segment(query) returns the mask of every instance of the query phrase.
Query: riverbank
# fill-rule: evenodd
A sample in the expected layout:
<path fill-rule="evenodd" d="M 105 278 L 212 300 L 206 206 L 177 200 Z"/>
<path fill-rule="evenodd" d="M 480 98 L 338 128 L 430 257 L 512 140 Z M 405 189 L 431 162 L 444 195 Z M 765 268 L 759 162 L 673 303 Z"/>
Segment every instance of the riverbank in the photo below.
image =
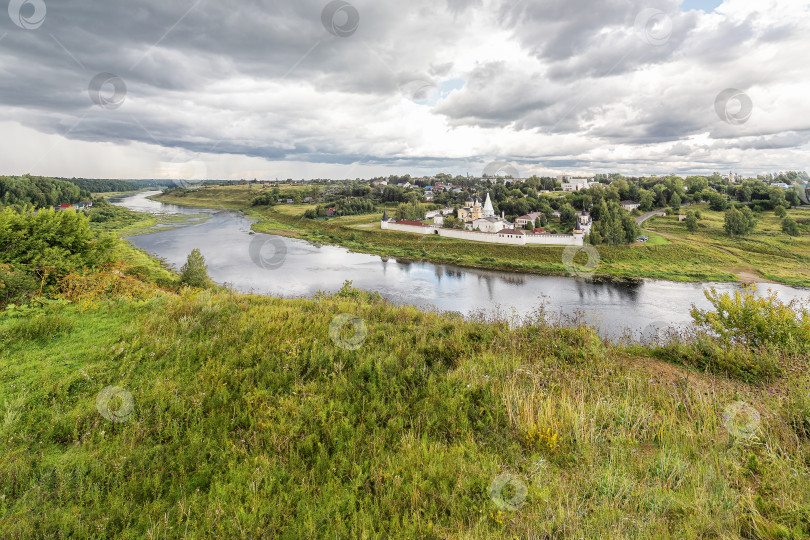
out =
<path fill-rule="evenodd" d="M 722 233 L 722 214 L 710 211 L 700 205 L 695 205 L 704 215 L 699 233 L 693 235 L 674 217 L 654 217 L 645 223 L 645 228 L 660 234 L 661 241 L 642 244 L 596 247 L 598 257 L 594 277 L 623 280 L 643 278 L 688 282 L 773 282 L 810 288 L 810 236 L 791 238 L 778 231 L 778 220 L 771 216 L 763 216 L 760 230 L 745 239 L 730 239 Z M 354 251 L 384 256 L 451 264 L 469 268 L 500 270 L 547 275 L 572 275 L 563 261 L 563 247 L 480 245 L 466 241 L 379 230 L 381 214 L 310 220 L 301 217 L 312 205 L 280 205 L 272 207 L 251 207 L 250 202 L 262 189 L 243 186 L 210 186 L 179 195 L 156 196 L 155 200 L 179 205 L 238 210 L 255 219 L 254 230 L 305 239 L 313 242 L 339 245 Z M 588 262 L 588 254 L 583 251 L 575 257 L 575 272 Z M 801 211 L 793 211 L 801 219 Z"/>

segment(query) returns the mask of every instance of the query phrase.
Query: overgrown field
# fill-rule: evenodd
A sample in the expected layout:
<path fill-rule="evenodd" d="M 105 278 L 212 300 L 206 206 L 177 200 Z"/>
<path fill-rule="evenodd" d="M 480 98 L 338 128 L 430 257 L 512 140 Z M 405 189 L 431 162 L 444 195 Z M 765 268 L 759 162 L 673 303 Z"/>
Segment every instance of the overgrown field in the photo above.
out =
<path fill-rule="evenodd" d="M 5 538 L 241 538 L 392 538 L 807 538 L 810 534 L 810 403 L 806 368 L 764 376 L 750 384 L 653 360 L 663 350 L 607 344 L 585 327 L 561 328 L 537 320 L 512 331 L 504 321 L 467 320 L 389 304 L 346 287 L 338 295 L 305 300 L 287 300 L 207 291 L 161 292 L 141 300 L 105 300 L 87 305 L 52 303 L 39 310 L 0 318 L 0 397 L 4 443 L 0 457 L 0 535 Z"/>
<path fill-rule="evenodd" d="M 693 207 L 703 212 L 700 231 L 691 235 L 676 217 L 654 218 L 644 225 L 666 235 L 666 240 L 653 234 L 650 243 L 634 245 L 601 245 L 596 247 L 599 257 L 596 275 L 616 278 L 641 277 L 683 281 L 734 281 L 751 278 L 766 279 L 799 286 L 810 286 L 810 237 L 805 230 L 801 237 L 790 237 L 780 232 L 779 220 L 770 212 L 762 212 L 756 232 L 747 237 L 731 239 L 723 234 L 723 213 L 710 212 L 701 205 Z M 563 247 L 530 246 L 523 247 L 487 244 L 379 230 L 381 212 L 375 215 L 332 218 L 325 220 L 305 220 L 302 213 L 315 205 L 280 205 L 273 207 L 250 207 L 249 199 L 261 192 L 262 187 L 228 186 L 224 187 L 207 187 L 181 196 L 173 195 L 158 198 L 171 203 L 243 210 L 260 221 L 253 228 L 260 232 L 298 236 L 312 241 L 342 245 L 356 251 L 395 257 L 432 260 L 465 266 L 504 269 L 545 274 L 569 274 L 563 262 Z M 800 220 L 810 220 L 810 211 L 792 210 L 789 214 Z M 588 258 L 582 252 L 575 261 L 584 265 Z"/>

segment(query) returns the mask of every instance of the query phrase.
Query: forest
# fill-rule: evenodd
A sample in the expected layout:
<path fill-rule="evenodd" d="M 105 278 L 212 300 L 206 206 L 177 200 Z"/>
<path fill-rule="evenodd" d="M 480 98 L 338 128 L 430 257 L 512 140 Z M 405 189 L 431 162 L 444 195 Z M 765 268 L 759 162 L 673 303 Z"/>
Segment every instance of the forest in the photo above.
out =
<path fill-rule="evenodd" d="M 90 198 L 90 192 L 71 182 L 50 178 L 35 176 L 24 175 L 19 177 L 0 176 L 0 207 L 15 205 L 20 206 L 33 205 L 36 209 L 58 205 L 76 203 Z"/>

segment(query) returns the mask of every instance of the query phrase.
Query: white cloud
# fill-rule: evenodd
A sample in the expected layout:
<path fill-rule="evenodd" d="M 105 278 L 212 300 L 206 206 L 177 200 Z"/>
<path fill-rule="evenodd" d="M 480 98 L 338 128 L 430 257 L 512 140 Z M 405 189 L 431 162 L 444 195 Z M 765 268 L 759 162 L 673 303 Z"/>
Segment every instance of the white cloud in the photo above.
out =
<path fill-rule="evenodd" d="M 0 30 L 9 34 L 0 43 L 0 99 L 5 113 L 2 173 L 34 173 L 64 176 L 154 178 L 166 173 L 165 163 L 182 151 L 200 157 L 210 178 L 360 177 L 394 173 L 479 173 L 492 158 L 516 161 L 525 174 L 571 170 L 637 173 L 727 170 L 754 172 L 800 167 L 810 162 L 806 145 L 810 132 L 810 104 L 807 99 L 810 5 L 788 0 L 726 0 L 713 12 L 680 12 L 678 0 L 513 2 L 509 0 L 449 1 L 446 8 L 428 0 L 406 3 L 356 1 L 361 24 L 354 35 L 341 39 L 326 32 L 320 21 L 321 1 L 309 0 L 294 3 L 269 0 L 233 9 L 204 1 L 172 29 L 172 25 L 191 7 L 150 0 L 136 6 L 94 1 L 49 7 L 46 23 L 37 30 L 24 30 L 8 22 Z M 91 77 L 104 70 L 125 79 L 128 91 L 124 105 L 112 111 L 94 107 L 86 92 Z M 754 106 L 750 119 L 742 125 L 725 124 L 715 113 L 715 97 L 726 88 L 737 88 L 749 95 Z M 669 16 L 673 34 L 656 45 L 638 35 L 636 16 L 649 7 Z"/>

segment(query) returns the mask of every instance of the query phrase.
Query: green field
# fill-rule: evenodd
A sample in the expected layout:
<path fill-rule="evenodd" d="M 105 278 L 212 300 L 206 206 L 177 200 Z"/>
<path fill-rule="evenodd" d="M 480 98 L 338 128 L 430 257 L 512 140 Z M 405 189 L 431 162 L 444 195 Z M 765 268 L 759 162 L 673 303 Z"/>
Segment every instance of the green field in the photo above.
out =
<path fill-rule="evenodd" d="M 802 237 L 792 238 L 780 232 L 778 219 L 770 212 L 763 213 L 755 233 L 743 239 L 729 239 L 722 232 L 722 214 L 709 211 L 701 206 L 696 206 L 704 215 L 699 233 L 689 234 L 676 217 L 655 217 L 645 223 L 650 242 L 642 244 L 596 247 L 600 257 L 596 275 L 614 278 L 654 278 L 678 281 L 772 281 L 810 287 L 810 237 L 805 230 Z M 244 210 L 259 221 L 254 227 L 255 231 L 298 236 L 315 242 L 339 244 L 356 251 L 395 257 L 443 262 L 469 267 L 492 268 L 534 273 L 563 275 L 569 273 L 562 261 L 563 247 L 531 246 L 525 247 L 493 245 L 380 230 L 379 220 L 382 214 L 333 218 L 326 220 L 306 220 L 301 217 L 309 205 L 280 205 L 272 207 L 249 207 L 249 199 L 261 192 L 262 187 L 231 186 L 200 189 L 182 196 L 160 197 L 167 202 Z M 809 213 L 793 209 L 789 214 L 807 219 Z M 583 264 L 588 259 L 582 253 L 575 261 Z"/>
<path fill-rule="evenodd" d="M 678 367 L 650 358 L 648 350 L 608 345 L 586 328 L 561 329 L 538 323 L 511 331 L 506 323 L 484 323 L 396 307 L 347 289 L 340 295 L 303 301 L 220 293 L 161 294 L 142 302 L 111 300 L 88 310 L 56 305 L 40 315 L 0 318 L 0 372 L 4 443 L 0 466 L 0 529 L 4 537 L 233 538 L 242 537 L 585 538 L 806 538 L 810 530 L 810 441 L 792 427 L 797 407 L 807 406 L 808 373 L 755 386 Z M 755 439 L 732 437 L 721 415 L 740 400 L 758 409 L 763 418 Z M 330 336 L 330 325 L 340 313 L 362 318 L 366 334 L 356 350 L 339 344 L 353 333 Z M 109 405 L 100 391 L 110 385 L 126 390 Z"/>

